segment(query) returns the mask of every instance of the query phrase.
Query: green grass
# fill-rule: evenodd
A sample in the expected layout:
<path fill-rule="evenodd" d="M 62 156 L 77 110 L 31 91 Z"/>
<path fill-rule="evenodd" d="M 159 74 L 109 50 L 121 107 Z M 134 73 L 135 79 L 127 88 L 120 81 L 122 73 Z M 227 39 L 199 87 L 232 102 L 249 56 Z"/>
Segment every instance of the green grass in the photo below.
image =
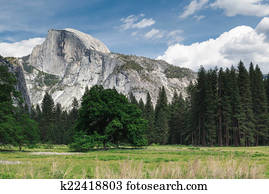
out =
<path fill-rule="evenodd" d="M 93 151 L 85 153 L 77 153 L 71 152 L 67 146 L 61 145 L 48 146 L 46 145 L 41 145 L 37 148 L 31 149 L 24 149 L 24 152 L 14 151 L 18 148 L 6 148 L 0 152 L 0 177 L 5 179 L 10 178 L 269 178 L 269 147 L 198 147 L 173 145 L 171 146 L 150 146 L 143 149 L 113 149 L 106 151 Z M 34 152 L 44 152 L 67 153 L 70 155 L 35 155 Z"/>

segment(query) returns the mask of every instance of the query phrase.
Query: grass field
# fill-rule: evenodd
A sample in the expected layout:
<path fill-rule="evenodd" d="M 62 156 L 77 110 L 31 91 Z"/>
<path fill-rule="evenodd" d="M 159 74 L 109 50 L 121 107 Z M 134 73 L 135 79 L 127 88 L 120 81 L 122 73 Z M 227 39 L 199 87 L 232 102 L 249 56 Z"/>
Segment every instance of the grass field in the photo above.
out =
<path fill-rule="evenodd" d="M 70 152 L 67 146 L 57 145 L 51 147 L 42 145 L 38 148 L 32 149 L 26 149 L 22 152 L 14 151 L 0 151 L 0 178 L 25 178 L 29 179 L 36 178 L 76 178 L 170 178 L 269 178 L 269 147 L 206 147 L 176 146 L 151 146 L 141 149 L 113 149 L 105 151 L 95 151 L 84 153 L 78 153 Z"/>

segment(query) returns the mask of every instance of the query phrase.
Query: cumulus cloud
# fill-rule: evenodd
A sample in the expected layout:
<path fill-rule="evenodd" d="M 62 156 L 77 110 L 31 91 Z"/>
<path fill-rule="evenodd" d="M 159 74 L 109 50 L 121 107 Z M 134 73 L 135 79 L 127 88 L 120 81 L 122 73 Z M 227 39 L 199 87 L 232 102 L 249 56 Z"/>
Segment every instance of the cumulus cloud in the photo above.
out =
<path fill-rule="evenodd" d="M 262 19 L 260 23 L 256 26 L 256 31 L 259 33 L 263 33 L 269 37 L 269 18 L 267 17 L 266 17 Z"/>
<path fill-rule="evenodd" d="M 162 38 L 163 36 L 163 34 L 160 30 L 156 29 L 153 28 L 153 29 L 146 33 L 145 36 L 146 39 Z"/>
<path fill-rule="evenodd" d="M 215 2 L 211 4 L 211 7 L 221 9 L 223 9 L 226 15 L 229 16 L 243 15 L 248 16 L 257 16 L 261 17 L 269 15 L 269 5 L 268 3 L 264 3 L 263 0 L 220 0 L 216 0 Z"/>
<path fill-rule="evenodd" d="M 4 56 L 5 57 L 11 56 L 14 57 L 20 57 L 24 56 L 29 55 L 34 47 L 35 46 L 40 44 L 46 39 L 42 38 L 32 38 L 30 39 L 12 43 L 0 42 L 0 55 Z"/>
<path fill-rule="evenodd" d="M 120 26 L 122 30 L 135 29 L 140 29 L 148 27 L 153 25 L 154 23 L 155 25 L 155 20 L 154 20 L 151 18 L 145 18 L 141 19 L 141 17 L 144 17 L 144 14 L 140 14 L 139 16 L 133 15 L 131 15 L 125 18 L 121 18 L 122 25 Z"/>
<path fill-rule="evenodd" d="M 190 4 L 184 8 L 184 12 L 180 15 L 180 18 L 186 18 L 191 15 L 192 15 L 196 12 L 202 9 L 209 1 L 210 0 L 192 0 Z"/>
<path fill-rule="evenodd" d="M 225 32 L 215 39 L 210 39 L 206 41 L 194 43 L 190 45 L 176 44 L 169 46 L 163 55 L 158 57 L 158 59 L 166 60 L 168 62 L 172 64 L 185 67 L 190 68 L 194 70 L 198 70 L 201 65 L 207 68 L 211 68 L 217 66 L 225 67 L 229 67 L 232 65 L 237 65 L 241 59 L 247 65 L 251 62 L 258 64 L 265 73 L 269 72 L 269 42 L 267 41 L 267 37 L 269 34 L 260 32 L 265 29 L 269 29 L 269 18 L 265 18 L 257 25 L 256 30 L 248 26 L 239 26 L 234 28 L 227 32 Z"/>

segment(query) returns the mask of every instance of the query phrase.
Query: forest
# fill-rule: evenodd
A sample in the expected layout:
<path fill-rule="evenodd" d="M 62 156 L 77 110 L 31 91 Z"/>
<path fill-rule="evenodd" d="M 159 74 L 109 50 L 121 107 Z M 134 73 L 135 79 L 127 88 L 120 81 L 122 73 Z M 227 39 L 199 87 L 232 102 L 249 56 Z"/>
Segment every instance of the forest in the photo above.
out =
<path fill-rule="evenodd" d="M 137 147 L 155 144 L 163 145 L 172 144 L 204 146 L 252 146 L 269 145 L 269 75 L 264 76 L 258 65 L 250 64 L 248 71 L 242 62 L 236 67 L 205 70 L 202 66 L 198 72 L 196 82 L 190 84 L 186 91 L 188 95 L 183 97 L 182 94 L 175 93 L 170 104 L 167 99 L 165 88 L 160 86 L 157 102 L 154 107 L 150 95 L 147 93 L 146 104 L 140 98 L 138 102 L 131 92 L 128 97 L 118 93 L 115 89 L 105 89 L 101 86 L 94 86 L 90 89 L 85 87 L 85 93 L 81 100 L 74 99 L 71 111 L 63 110 L 59 103 L 55 104 L 49 93 L 45 94 L 40 106 L 32 107 L 30 113 L 14 87 L 16 82 L 15 76 L 8 72 L 8 68 L 0 65 L 0 142 L 2 146 L 14 145 L 22 149 L 23 146 L 31 147 L 38 143 L 55 144 L 66 144 L 72 149 L 78 151 L 86 151 L 97 148 L 107 149 L 113 147 L 129 145 Z"/>

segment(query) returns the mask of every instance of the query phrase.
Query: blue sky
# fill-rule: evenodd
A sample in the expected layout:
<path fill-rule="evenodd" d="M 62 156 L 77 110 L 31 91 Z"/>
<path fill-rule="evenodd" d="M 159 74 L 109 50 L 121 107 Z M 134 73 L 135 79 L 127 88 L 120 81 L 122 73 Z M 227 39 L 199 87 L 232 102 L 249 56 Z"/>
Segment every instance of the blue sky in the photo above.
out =
<path fill-rule="evenodd" d="M 229 63 L 229 65 L 239 59 L 229 55 L 227 59 L 217 55 L 227 48 L 222 45 L 233 44 L 229 41 L 233 40 L 237 35 L 242 33 L 244 37 L 240 37 L 238 41 L 242 41 L 248 33 L 256 33 L 255 42 L 263 41 L 261 44 L 267 44 L 266 40 L 261 40 L 261 32 L 256 31 L 257 26 L 263 19 L 265 24 L 261 27 L 263 35 L 266 35 L 267 24 L 266 20 L 269 15 L 269 2 L 261 0 L 160 0 L 43 0 L 0 0 L 0 54 L 5 55 L 4 51 L 8 51 L 11 44 L 10 53 L 17 55 L 21 54 L 14 45 L 19 45 L 22 40 L 32 39 L 37 37 L 46 38 L 47 31 L 52 28 L 56 29 L 73 28 L 89 34 L 103 41 L 112 52 L 140 55 L 153 58 L 158 57 L 176 65 L 189 67 L 195 69 L 201 65 L 216 66 L 214 65 Z M 215 54 L 214 60 L 205 60 L 199 64 L 198 59 L 191 62 L 186 60 L 191 57 L 195 57 L 199 58 L 199 53 L 188 56 L 186 52 L 182 58 L 178 57 L 179 53 L 184 49 L 190 52 L 195 52 L 194 44 L 204 43 L 207 48 L 207 42 L 211 39 L 218 40 L 225 32 L 229 32 L 234 29 L 237 31 L 232 33 L 222 40 L 212 43 L 213 46 L 222 43 L 219 53 Z M 42 39 L 33 40 L 27 45 L 30 50 L 32 44 L 39 43 Z M 264 70 L 267 70 L 267 59 L 257 61 L 265 66 Z M 248 26 L 250 29 L 236 29 L 241 26 Z M 260 48 L 268 45 L 253 45 Z M 243 47 L 247 41 L 239 45 Z M 246 64 L 250 59 L 246 56 Z M 242 49 L 238 52 L 242 55 Z M 210 57 L 210 52 L 206 54 Z M 176 57 L 174 53 L 178 53 Z"/>

